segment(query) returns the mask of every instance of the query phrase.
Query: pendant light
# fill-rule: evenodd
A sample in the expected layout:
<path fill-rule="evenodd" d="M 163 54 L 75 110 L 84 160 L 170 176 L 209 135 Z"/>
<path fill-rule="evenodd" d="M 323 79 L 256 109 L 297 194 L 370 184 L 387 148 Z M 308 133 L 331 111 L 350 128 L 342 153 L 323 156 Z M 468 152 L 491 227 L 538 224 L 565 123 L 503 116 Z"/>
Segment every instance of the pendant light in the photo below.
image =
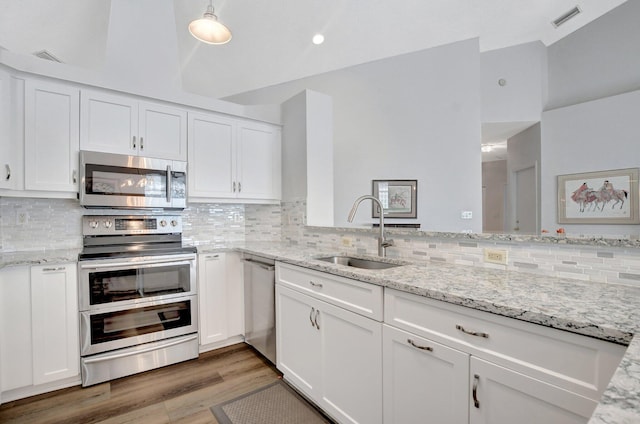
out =
<path fill-rule="evenodd" d="M 212 0 L 211 0 L 202 18 L 194 20 L 189 24 L 189 32 L 198 40 L 208 44 L 212 44 L 216 45 L 225 44 L 231 40 L 232 36 L 231 31 L 223 24 L 219 22 L 217 17 L 214 13 L 214 9 L 212 4 Z"/>

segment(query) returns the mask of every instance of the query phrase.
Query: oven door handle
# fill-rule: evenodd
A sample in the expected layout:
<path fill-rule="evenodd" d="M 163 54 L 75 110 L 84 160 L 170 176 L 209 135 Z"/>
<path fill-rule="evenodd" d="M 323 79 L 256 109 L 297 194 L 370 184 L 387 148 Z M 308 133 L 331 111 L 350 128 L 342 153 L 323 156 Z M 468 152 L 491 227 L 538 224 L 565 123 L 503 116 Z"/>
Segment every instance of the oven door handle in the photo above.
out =
<path fill-rule="evenodd" d="M 197 339 L 197 334 L 187 338 L 181 338 L 181 339 L 146 348 L 143 349 L 109 355 L 102 356 L 95 358 L 84 358 L 84 363 L 87 364 L 109 361 L 114 359 L 126 357 L 154 351 L 166 348 L 172 346 L 180 344 Z"/>
<path fill-rule="evenodd" d="M 122 267 L 143 266 L 159 264 L 172 263 L 178 265 L 191 261 L 195 261 L 195 257 L 191 255 L 177 255 L 173 257 L 159 260 L 143 261 L 140 262 L 136 261 L 114 262 L 106 263 L 81 263 L 80 268 L 83 269 L 96 269 L 109 268 Z"/>

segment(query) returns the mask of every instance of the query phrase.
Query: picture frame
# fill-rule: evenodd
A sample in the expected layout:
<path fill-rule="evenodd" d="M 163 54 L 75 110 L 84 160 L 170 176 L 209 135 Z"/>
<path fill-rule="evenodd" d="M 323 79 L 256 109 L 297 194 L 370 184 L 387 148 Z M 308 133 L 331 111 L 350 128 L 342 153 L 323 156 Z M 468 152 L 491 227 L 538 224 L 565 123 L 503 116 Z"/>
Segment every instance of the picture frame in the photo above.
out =
<path fill-rule="evenodd" d="M 417 180 L 372 180 L 372 192 L 373 196 L 379 199 L 384 207 L 384 218 L 404 218 L 417 219 Z M 372 209 L 372 218 L 379 218 L 379 207 L 374 201 Z"/>
<path fill-rule="evenodd" d="M 561 175 L 557 175 L 557 188 L 558 198 L 557 202 L 558 216 L 558 223 L 581 224 L 640 224 L 638 179 L 639 173 L 638 168 L 621 169 Z"/>

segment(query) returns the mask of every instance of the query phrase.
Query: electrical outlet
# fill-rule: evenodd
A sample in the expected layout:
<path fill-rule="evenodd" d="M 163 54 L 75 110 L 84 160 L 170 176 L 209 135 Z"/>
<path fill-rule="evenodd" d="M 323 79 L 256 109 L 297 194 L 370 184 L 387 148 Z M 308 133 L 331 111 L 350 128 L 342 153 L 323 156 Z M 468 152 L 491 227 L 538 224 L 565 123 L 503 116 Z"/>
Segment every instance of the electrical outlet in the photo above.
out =
<path fill-rule="evenodd" d="M 472 219 L 472 211 L 462 211 L 461 214 L 461 219 Z"/>
<path fill-rule="evenodd" d="M 27 224 L 29 220 L 29 216 L 27 210 L 24 208 L 18 208 L 16 211 L 16 225 L 23 225 Z"/>
<path fill-rule="evenodd" d="M 348 237 L 342 237 L 342 246 L 347 247 L 352 247 L 352 239 Z"/>
<path fill-rule="evenodd" d="M 507 251 L 500 249 L 490 249 L 484 248 L 484 262 L 499 264 L 503 265 L 507 265 Z"/>

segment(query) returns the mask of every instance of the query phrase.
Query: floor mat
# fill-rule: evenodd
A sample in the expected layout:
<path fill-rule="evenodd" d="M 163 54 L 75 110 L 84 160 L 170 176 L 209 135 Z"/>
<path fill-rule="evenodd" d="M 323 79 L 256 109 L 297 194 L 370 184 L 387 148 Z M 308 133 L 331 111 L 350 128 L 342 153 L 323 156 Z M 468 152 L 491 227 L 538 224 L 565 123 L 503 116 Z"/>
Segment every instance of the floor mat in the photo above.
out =
<path fill-rule="evenodd" d="M 317 410 L 285 383 L 281 380 L 226 402 L 213 406 L 211 410 L 220 424 L 324 424 L 332 422 L 322 416 Z"/>

